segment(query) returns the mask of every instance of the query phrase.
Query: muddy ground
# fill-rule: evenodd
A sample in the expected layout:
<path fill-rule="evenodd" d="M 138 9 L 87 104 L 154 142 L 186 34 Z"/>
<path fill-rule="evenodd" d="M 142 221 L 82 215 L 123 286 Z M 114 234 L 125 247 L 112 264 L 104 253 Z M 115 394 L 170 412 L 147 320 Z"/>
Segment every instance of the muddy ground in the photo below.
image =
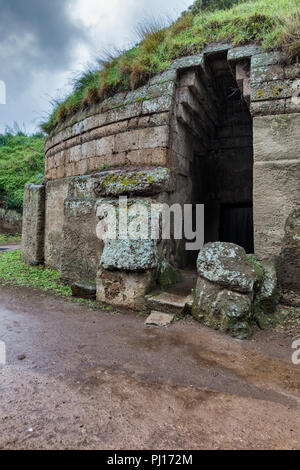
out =
<path fill-rule="evenodd" d="M 117 314 L 89 309 L 85 306 L 27 289 L 1 286 L 0 291 L 0 339 L 7 344 L 7 364 L 0 369 L 0 449 L 298 449 L 300 441 L 300 367 L 291 363 L 291 338 L 277 333 L 257 330 L 251 341 L 240 341 L 211 330 L 191 321 L 177 322 L 167 329 L 144 326 L 145 318 L 130 312 Z"/>

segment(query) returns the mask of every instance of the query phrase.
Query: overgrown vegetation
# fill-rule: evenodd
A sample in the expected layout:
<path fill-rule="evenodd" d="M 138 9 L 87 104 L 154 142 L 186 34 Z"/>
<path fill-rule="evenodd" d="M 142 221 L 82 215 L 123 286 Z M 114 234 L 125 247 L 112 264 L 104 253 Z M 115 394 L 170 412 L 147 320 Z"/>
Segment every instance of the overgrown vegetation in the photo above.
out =
<path fill-rule="evenodd" d="M 43 180 L 44 170 L 44 143 L 45 137 L 41 134 L 37 134 L 28 136 L 19 130 L 16 134 L 12 131 L 8 131 L 4 134 L 0 134 L 0 206 L 9 209 L 15 209 L 21 211 L 23 206 L 24 185 L 30 182 L 38 184 Z"/>
<path fill-rule="evenodd" d="M 121 313 L 114 306 L 102 303 L 95 300 L 90 300 L 72 297 L 72 292 L 71 287 L 61 283 L 59 279 L 59 272 L 41 265 L 42 266 L 30 266 L 21 260 L 21 250 L 14 250 L 16 251 L 5 252 L 0 254 L 0 284 L 5 285 L 23 287 L 40 290 L 41 291 L 51 293 L 64 298 L 74 303 L 84 304 L 91 309 L 105 311 L 113 315 Z"/>
<path fill-rule="evenodd" d="M 182 56 L 200 53 L 206 44 L 216 41 L 230 41 L 235 45 L 253 42 L 261 43 L 264 50 L 278 48 L 284 50 L 288 58 L 292 59 L 300 54 L 300 13 L 299 0 L 198 0 L 169 27 L 162 27 L 160 22 L 140 27 L 138 33 L 141 43 L 124 53 L 108 54 L 100 62 L 101 66 L 100 70 L 89 70 L 85 73 L 75 82 L 74 91 L 67 99 L 57 104 L 48 121 L 42 125 L 42 129 L 48 133 L 75 113 L 101 101 L 119 91 L 124 91 L 134 89 L 142 85 L 154 74 L 166 69 L 174 59 Z"/>
<path fill-rule="evenodd" d="M 0 234 L 0 244 L 14 243 L 18 243 L 21 242 L 21 235 L 19 234 Z"/>
<path fill-rule="evenodd" d="M 6 252 L 0 255 L 0 281 L 5 285 L 25 286 L 27 287 L 39 289 L 45 291 L 50 291 L 68 298 L 72 295 L 70 287 L 64 285 L 59 282 L 59 272 L 42 266 L 30 266 L 23 262 L 21 258 L 21 252 L 18 250 L 14 251 Z"/>

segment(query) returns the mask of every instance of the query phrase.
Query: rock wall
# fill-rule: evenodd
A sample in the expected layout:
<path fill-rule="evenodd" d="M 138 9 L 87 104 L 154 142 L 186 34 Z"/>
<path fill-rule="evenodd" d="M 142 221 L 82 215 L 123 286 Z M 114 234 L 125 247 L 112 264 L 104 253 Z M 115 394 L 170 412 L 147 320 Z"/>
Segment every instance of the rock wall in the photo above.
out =
<path fill-rule="evenodd" d="M 23 232 L 22 231 L 22 216 L 20 213 L 13 210 L 8 210 L 1 208 L 0 209 L 0 232 L 7 233 L 15 234 Z"/>
<path fill-rule="evenodd" d="M 254 196 L 255 251 L 259 258 L 264 258 L 280 254 L 284 233 L 285 222 L 292 210 L 299 207 L 300 175 L 300 157 L 299 153 L 300 139 L 299 127 L 300 123 L 300 101 L 298 97 L 300 84 L 300 64 L 286 66 L 282 64 L 282 57 L 278 52 L 255 54 L 251 60 L 251 107 L 254 118 L 253 122 L 254 144 Z"/>
<path fill-rule="evenodd" d="M 299 154 L 300 140 L 299 126 L 300 122 L 300 114 L 282 114 L 274 116 L 263 116 L 254 118 L 254 153 L 255 157 L 254 172 L 254 209 L 255 231 L 255 250 L 257 255 L 262 258 L 280 254 L 284 233 L 285 222 L 292 210 L 300 206 L 300 158 Z"/>

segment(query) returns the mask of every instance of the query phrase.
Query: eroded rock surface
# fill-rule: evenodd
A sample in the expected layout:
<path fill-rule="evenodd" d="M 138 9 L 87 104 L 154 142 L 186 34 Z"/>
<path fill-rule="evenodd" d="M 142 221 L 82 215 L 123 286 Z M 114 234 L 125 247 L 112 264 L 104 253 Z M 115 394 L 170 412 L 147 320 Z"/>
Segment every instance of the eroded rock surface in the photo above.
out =
<path fill-rule="evenodd" d="M 247 260 L 245 250 L 241 247 L 232 243 L 215 242 L 206 244 L 199 254 L 197 262 L 197 268 L 199 276 L 207 280 L 235 291 L 242 292 L 252 292 L 257 278 L 255 271 L 251 265 Z"/>
<path fill-rule="evenodd" d="M 296 305 L 300 305 L 300 208 L 291 213 L 286 222 L 285 227 L 285 232 L 282 251 L 281 254 L 280 279 L 284 300 L 288 303 Z"/>
<path fill-rule="evenodd" d="M 202 322 L 206 325 L 229 333 L 233 336 L 242 339 L 249 338 L 252 334 L 253 309 L 256 292 L 264 286 L 260 298 L 261 302 L 269 300 L 269 291 L 273 292 L 272 276 L 264 282 L 263 278 L 264 274 L 260 264 L 246 254 L 244 249 L 231 243 L 214 242 L 206 244 L 199 254 L 197 264 L 199 278 L 197 284 L 192 312 L 195 319 Z"/>

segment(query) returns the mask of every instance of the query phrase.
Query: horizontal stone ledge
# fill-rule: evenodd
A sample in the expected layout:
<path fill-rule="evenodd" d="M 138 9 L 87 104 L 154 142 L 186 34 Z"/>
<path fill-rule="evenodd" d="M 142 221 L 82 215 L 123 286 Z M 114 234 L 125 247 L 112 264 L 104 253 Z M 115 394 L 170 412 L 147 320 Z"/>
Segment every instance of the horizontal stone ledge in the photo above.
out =
<path fill-rule="evenodd" d="M 270 100 L 274 100 L 286 98 L 289 98 L 293 96 L 294 92 L 293 86 L 294 82 L 293 80 L 275 80 L 267 82 L 261 83 L 253 82 L 251 79 L 251 101 L 254 102 Z"/>
<path fill-rule="evenodd" d="M 280 63 L 281 59 L 285 58 L 284 57 L 282 53 L 278 51 L 273 51 L 275 52 L 263 52 L 259 54 L 256 54 L 251 57 L 251 67 L 257 67 L 273 65 Z"/>
<path fill-rule="evenodd" d="M 272 160 L 256 160 L 254 163 L 254 167 L 264 166 L 275 167 L 279 167 L 281 166 L 286 167 L 291 166 L 295 166 L 295 165 L 300 167 L 300 158 L 296 159 L 292 159 Z"/>
<path fill-rule="evenodd" d="M 136 166 L 167 166 L 168 160 L 168 149 L 164 148 L 158 148 L 154 149 L 135 150 L 130 152 L 123 152 L 113 155 L 105 155 L 82 160 L 57 167 L 49 167 L 46 161 L 46 173 L 45 175 L 48 180 L 54 180 L 60 178 L 85 175 L 85 174 L 95 172 L 105 165 L 109 167 L 120 167 L 129 165 Z"/>
<path fill-rule="evenodd" d="M 175 188 L 175 181 L 169 168 L 160 167 L 152 169 L 129 171 L 119 170 L 113 171 L 106 171 L 103 173 L 97 173 L 76 178 L 70 181 L 69 189 L 69 193 L 76 197 L 81 197 L 83 193 L 83 187 L 89 186 L 91 191 L 95 197 L 110 196 L 116 197 L 122 195 L 153 195 L 165 192 L 172 192 Z"/>
<path fill-rule="evenodd" d="M 46 154 L 46 158 L 48 158 L 59 153 L 72 149 L 74 147 L 81 145 L 87 147 L 91 146 L 93 142 L 96 142 L 114 139 L 114 136 L 119 135 L 123 133 L 136 131 L 145 132 L 144 129 L 151 129 L 158 127 L 169 125 L 169 113 L 160 113 L 162 114 L 157 114 L 120 122 L 95 129 L 93 131 L 86 133 L 81 136 L 76 137 L 63 142 L 47 151 Z"/>
<path fill-rule="evenodd" d="M 265 66 L 257 67 L 251 67 L 251 81 L 254 83 L 262 83 L 271 81 L 276 80 L 294 80 L 300 77 L 300 65 L 296 64 L 288 66 L 284 66 L 278 64 L 274 65 Z"/>
<path fill-rule="evenodd" d="M 252 116 L 264 116 L 278 114 L 285 114 L 286 110 L 286 99 L 282 99 L 278 100 L 274 100 L 270 101 L 270 100 L 265 101 L 253 102 L 251 104 L 250 109 Z"/>
<path fill-rule="evenodd" d="M 255 44 L 250 45 L 240 46 L 239 46 L 229 49 L 227 57 L 228 62 L 233 62 L 251 58 L 254 55 L 256 55 L 261 52 L 261 47 Z"/>
<path fill-rule="evenodd" d="M 54 136 L 49 138 L 45 145 L 45 152 L 62 142 L 90 131 L 104 126 L 137 117 L 142 117 L 150 114 L 168 112 L 171 108 L 175 85 L 172 81 L 167 84 L 161 85 L 154 85 L 148 88 L 153 90 L 152 96 L 147 96 L 139 100 L 132 103 L 125 103 L 119 107 L 113 108 L 104 112 L 99 112 L 87 117 L 83 114 L 79 120 L 57 132 Z M 158 95 L 158 91 L 160 87 L 164 88 L 161 91 L 161 96 L 154 96 Z"/>

